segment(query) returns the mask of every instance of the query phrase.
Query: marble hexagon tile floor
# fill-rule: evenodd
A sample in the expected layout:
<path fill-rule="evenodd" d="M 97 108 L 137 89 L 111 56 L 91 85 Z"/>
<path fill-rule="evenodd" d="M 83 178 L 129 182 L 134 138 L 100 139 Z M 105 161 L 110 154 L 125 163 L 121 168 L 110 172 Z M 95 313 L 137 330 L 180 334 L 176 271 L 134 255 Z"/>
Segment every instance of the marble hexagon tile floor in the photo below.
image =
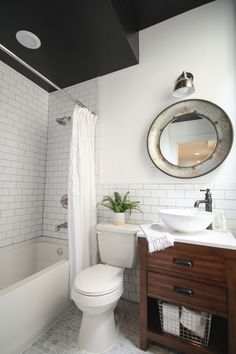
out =
<path fill-rule="evenodd" d="M 77 338 L 82 316 L 80 311 L 73 305 L 72 305 L 49 330 L 24 352 L 24 354 L 87 354 L 83 351 L 77 349 Z M 175 352 L 156 346 L 149 346 L 149 350 L 145 352 L 139 349 L 139 309 L 138 305 L 130 302 L 122 301 L 120 305 L 123 309 L 125 314 L 120 330 L 120 333 L 117 341 L 109 350 L 104 353 L 109 354 L 134 354 L 138 353 L 155 354 L 174 354 Z"/>

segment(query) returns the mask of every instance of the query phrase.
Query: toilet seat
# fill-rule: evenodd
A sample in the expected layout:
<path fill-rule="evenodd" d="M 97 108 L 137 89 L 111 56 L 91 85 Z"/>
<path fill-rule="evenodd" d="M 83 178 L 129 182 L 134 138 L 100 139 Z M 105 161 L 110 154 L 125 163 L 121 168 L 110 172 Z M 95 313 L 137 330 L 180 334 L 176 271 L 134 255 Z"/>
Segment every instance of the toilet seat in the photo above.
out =
<path fill-rule="evenodd" d="M 123 287 L 123 271 L 121 268 L 104 264 L 99 264 L 87 268 L 80 272 L 76 278 L 74 284 L 74 290 L 81 295 L 95 297 L 107 295 Z"/>

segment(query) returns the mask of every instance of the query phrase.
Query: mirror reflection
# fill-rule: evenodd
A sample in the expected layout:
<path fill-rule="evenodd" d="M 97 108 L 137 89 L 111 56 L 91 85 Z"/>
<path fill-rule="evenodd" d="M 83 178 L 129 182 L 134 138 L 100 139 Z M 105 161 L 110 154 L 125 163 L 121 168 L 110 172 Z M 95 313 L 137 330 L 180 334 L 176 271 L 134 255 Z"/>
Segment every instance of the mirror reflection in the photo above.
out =
<path fill-rule="evenodd" d="M 209 157 L 213 152 L 217 143 L 217 134 L 214 125 L 206 118 L 194 112 L 193 113 L 179 116 L 178 118 L 174 118 L 163 130 L 160 139 L 160 150 L 165 159 L 175 166 L 184 167 L 190 167 L 198 165 L 209 158 Z"/>

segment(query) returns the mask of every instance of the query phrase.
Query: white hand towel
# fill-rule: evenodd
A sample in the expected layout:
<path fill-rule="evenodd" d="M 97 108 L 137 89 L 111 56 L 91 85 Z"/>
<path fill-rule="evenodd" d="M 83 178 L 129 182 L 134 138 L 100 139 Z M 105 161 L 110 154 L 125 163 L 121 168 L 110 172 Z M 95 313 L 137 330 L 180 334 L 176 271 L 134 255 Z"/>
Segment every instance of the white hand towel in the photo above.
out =
<path fill-rule="evenodd" d="M 159 224 L 146 224 L 142 225 L 139 225 L 141 229 L 144 233 L 148 242 L 149 252 L 151 253 L 157 251 L 164 250 L 164 249 L 174 245 L 174 239 L 172 235 L 165 231 L 163 229 Z"/>
<path fill-rule="evenodd" d="M 199 337 L 204 338 L 206 325 L 206 319 L 207 313 L 203 312 L 198 312 L 191 309 L 189 309 L 183 306 L 180 319 L 180 323 L 186 328 L 193 332 L 193 333 Z"/>
<path fill-rule="evenodd" d="M 163 331 L 170 334 L 178 336 L 180 336 L 180 331 L 179 312 L 179 306 L 167 303 L 162 303 L 163 326 Z"/>

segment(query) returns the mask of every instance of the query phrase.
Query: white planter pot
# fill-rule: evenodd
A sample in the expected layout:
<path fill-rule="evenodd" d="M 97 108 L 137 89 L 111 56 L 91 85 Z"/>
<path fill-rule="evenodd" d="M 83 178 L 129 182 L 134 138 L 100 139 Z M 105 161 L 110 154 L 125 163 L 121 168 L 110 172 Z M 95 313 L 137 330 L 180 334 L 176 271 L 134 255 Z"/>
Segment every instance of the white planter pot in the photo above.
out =
<path fill-rule="evenodd" d="M 125 213 L 113 213 L 113 224 L 118 226 L 126 224 L 125 223 Z"/>

